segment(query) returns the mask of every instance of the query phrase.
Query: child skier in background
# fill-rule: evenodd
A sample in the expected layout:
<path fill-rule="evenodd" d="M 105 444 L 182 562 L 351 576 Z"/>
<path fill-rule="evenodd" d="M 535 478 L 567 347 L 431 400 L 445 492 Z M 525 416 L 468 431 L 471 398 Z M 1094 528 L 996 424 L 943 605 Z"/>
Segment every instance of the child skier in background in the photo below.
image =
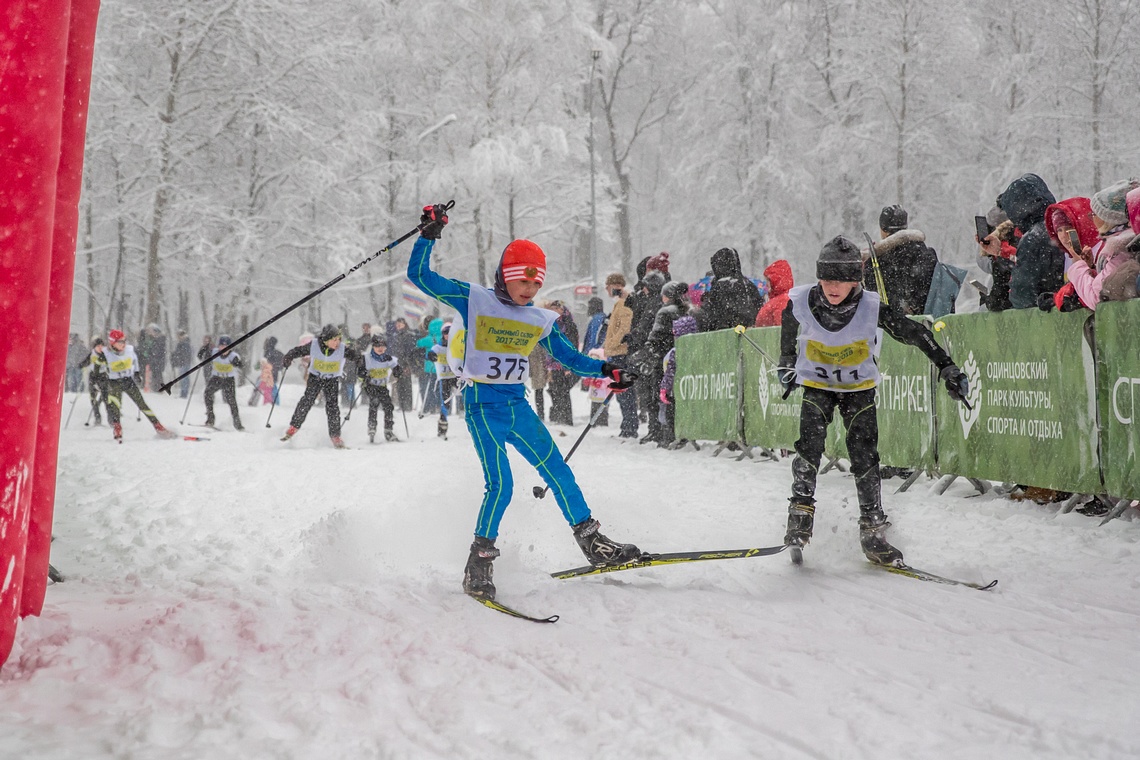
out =
<path fill-rule="evenodd" d="M 109 346 L 105 347 L 103 352 L 108 368 L 108 420 L 113 428 L 113 434 L 116 441 L 122 443 L 121 411 L 122 397 L 124 393 L 134 401 L 141 411 L 152 424 L 157 434 L 164 438 L 173 438 L 177 436 L 164 427 L 146 403 L 134 379 L 141 369 L 138 357 L 133 346 L 127 344 L 125 335 L 120 329 L 109 330 Z"/>
<path fill-rule="evenodd" d="M 818 284 L 795 287 L 789 293 L 789 302 L 782 314 L 781 355 L 778 375 L 786 396 L 799 385 L 804 387 L 800 418 L 800 436 L 795 445 L 796 455 L 792 464 L 793 482 L 785 542 L 794 547 L 793 562 L 802 559 L 801 548 L 812 538 L 817 474 L 828 428 L 837 408 L 843 419 L 860 509 L 860 547 L 872 563 L 900 566 L 904 560 L 901 552 L 886 541 L 883 534 L 890 525 L 882 508 L 879 470 L 876 389 L 880 379 L 878 360 L 881 347 L 880 327 L 900 342 L 919 348 L 937 367 L 951 397 L 962 402 L 968 393 L 967 379 L 925 326 L 907 318 L 898 308 L 881 302 L 879 295 L 861 287 L 863 261 L 856 245 L 840 235 L 824 245 L 817 263 Z"/>
<path fill-rule="evenodd" d="M 631 386 L 636 375 L 580 353 L 554 325 L 557 314 L 531 305 L 546 274 L 546 258 L 540 247 L 528 240 L 515 240 L 507 245 L 496 272 L 494 289 L 443 277 L 430 269 L 430 254 L 447 221 L 445 206 L 426 206 L 421 221 L 421 236 L 414 246 L 408 266 L 408 277 L 421 291 L 458 311 L 464 330 L 458 321 L 452 335 L 451 365 L 463 385 L 467 426 L 484 471 L 485 492 L 464 574 L 463 591 L 477 598 L 495 599 L 491 563 L 500 554 L 495 545 L 501 518 L 512 497 L 513 481 L 505 448 L 509 442 L 541 475 L 550 488 L 581 549 L 591 565 L 624 564 L 642 554 L 636 546 L 616 543 L 600 533 L 573 475 L 549 433 L 527 401 L 523 382 L 528 374 L 528 356 L 536 344 L 541 344 L 554 358 L 581 376 L 610 376 L 617 391 Z"/>
<path fill-rule="evenodd" d="M 266 405 L 272 405 L 274 402 L 274 394 L 275 386 L 273 366 L 271 362 L 265 358 L 261 358 L 259 364 L 259 374 L 256 391 L 261 393 L 262 399 L 262 403 Z M 256 395 L 254 395 L 251 400 L 256 401 Z"/>
<path fill-rule="evenodd" d="M 220 390 L 224 401 L 230 407 L 235 431 L 244 431 L 240 418 L 236 398 L 236 380 L 244 364 L 239 354 L 227 348 L 233 343 L 229 335 L 220 335 L 217 343 L 217 350 L 226 352 L 216 355 L 211 364 L 211 372 L 204 391 L 204 399 L 207 416 L 205 424 L 210 427 L 215 427 L 214 400 L 215 394 Z"/>
<path fill-rule="evenodd" d="M 108 406 L 108 371 L 107 363 L 104 353 L 105 347 L 104 340 L 99 336 L 94 336 L 91 352 L 78 366 L 81 370 L 90 364 L 91 368 L 88 379 L 88 388 L 96 426 L 100 426 L 102 422 L 100 411 L 100 403 Z M 110 411 L 108 407 L 108 420 L 110 421 Z"/>
<path fill-rule="evenodd" d="M 449 335 L 452 327 L 451 323 L 446 323 L 442 326 L 439 342 L 430 347 L 426 358 L 434 364 L 440 410 L 440 415 L 437 427 L 437 436 L 446 439 L 448 428 L 448 419 L 451 413 L 452 398 L 455 393 L 457 384 L 457 378 L 448 361 Z"/>
<path fill-rule="evenodd" d="M 675 344 L 665 355 L 663 362 L 663 373 L 659 391 L 659 398 L 663 415 L 661 440 L 670 442 L 670 448 L 681 448 L 687 443 L 687 439 L 675 440 L 675 402 L 673 391 L 676 369 L 676 349 Z M 679 317 L 673 322 L 672 331 L 675 340 L 684 335 L 692 334 L 697 332 L 697 323 L 695 317 L 687 315 Z"/>
<path fill-rule="evenodd" d="M 364 380 L 364 391 L 368 398 L 368 433 L 370 442 L 374 442 L 377 426 L 378 408 L 382 407 L 384 411 L 384 428 L 385 440 L 392 442 L 398 441 L 393 431 L 394 423 L 393 415 L 394 407 L 388 387 L 403 374 L 403 370 L 399 365 L 398 359 L 387 353 L 387 339 L 382 335 L 376 335 L 371 338 L 369 351 L 364 354 L 363 361 L 358 364 L 360 377 Z"/>
<path fill-rule="evenodd" d="M 341 437 L 341 419 L 339 407 L 340 378 L 344 375 L 345 359 L 350 357 L 357 366 L 361 363 L 361 356 L 353 349 L 344 344 L 340 329 L 329 323 L 322 328 L 317 338 L 292 349 L 284 355 L 283 366 L 288 368 L 293 360 L 307 357 L 309 361 L 305 391 L 294 412 L 288 429 L 281 441 L 289 441 L 301 428 L 319 393 L 324 394 L 329 436 L 335 448 L 342 449 L 347 448 Z"/>

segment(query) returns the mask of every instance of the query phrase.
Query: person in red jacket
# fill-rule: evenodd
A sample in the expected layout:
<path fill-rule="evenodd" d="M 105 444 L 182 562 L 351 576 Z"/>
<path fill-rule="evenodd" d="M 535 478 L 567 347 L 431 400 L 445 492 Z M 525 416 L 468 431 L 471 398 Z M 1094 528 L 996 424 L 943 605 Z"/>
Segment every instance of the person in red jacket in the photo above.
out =
<path fill-rule="evenodd" d="M 792 270 L 788 262 L 783 259 L 778 259 L 768 266 L 763 273 L 770 285 L 769 299 L 761 309 L 756 317 L 755 326 L 760 327 L 781 325 L 781 317 L 789 299 L 788 293 L 794 285 Z"/>

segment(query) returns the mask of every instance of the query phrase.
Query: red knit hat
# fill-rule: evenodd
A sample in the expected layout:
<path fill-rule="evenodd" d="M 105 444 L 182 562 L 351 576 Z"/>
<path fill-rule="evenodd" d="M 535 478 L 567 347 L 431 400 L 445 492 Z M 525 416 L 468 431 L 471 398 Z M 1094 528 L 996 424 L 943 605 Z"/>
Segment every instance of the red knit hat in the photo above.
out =
<path fill-rule="evenodd" d="M 122 341 L 125 341 L 125 333 L 117 329 L 113 329 L 109 331 L 108 337 L 110 342 L 114 343 Z"/>
<path fill-rule="evenodd" d="M 504 282 L 524 280 L 534 280 L 540 285 L 544 282 L 546 271 L 546 256 L 542 249 L 534 242 L 524 239 L 517 239 L 508 244 L 504 251 L 500 265 Z"/>

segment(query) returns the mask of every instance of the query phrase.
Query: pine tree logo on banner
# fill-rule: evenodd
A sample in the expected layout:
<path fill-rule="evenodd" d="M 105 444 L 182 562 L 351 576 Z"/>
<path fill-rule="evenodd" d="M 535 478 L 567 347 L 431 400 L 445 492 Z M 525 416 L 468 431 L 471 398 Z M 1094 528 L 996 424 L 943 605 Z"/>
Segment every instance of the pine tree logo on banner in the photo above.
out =
<path fill-rule="evenodd" d="M 761 356 L 760 363 L 760 371 L 758 383 L 758 394 L 760 403 L 764 417 L 766 418 L 770 399 L 769 375 L 769 368 L 766 360 Z"/>
<path fill-rule="evenodd" d="M 964 438 L 968 438 L 973 426 L 980 416 L 981 408 L 980 404 L 981 396 L 981 377 L 979 367 L 971 350 L 961 369 L 967 377 L 969 386 L 967 400 L 973 409 L 969 409 L 963 404 L 958 404 L 958 412 L 962 427 Z"/>

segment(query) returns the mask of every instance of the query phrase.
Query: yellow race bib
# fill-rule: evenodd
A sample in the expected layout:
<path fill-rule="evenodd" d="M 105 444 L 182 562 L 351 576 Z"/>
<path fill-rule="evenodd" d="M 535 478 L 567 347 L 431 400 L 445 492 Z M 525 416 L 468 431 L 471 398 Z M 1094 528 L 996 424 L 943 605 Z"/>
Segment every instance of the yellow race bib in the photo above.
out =
<path fill-rule="evenodd" d="M 330 360 L 322 360 L 318 359 L 313 361 L 312 366 L 315 371 L 321 374 L 339 374 L 341 365 L 340 361 Z"/>
<path fill-rule="evenodd" d="M 133 362 L 129 357 L 125 359 L 119 360 L 110 363 L 110 369 L 114 372 L 126 372 L 131 369 Z"/>
<path fill-rule="evenodd" d="M 389 368 L 377 368 L 369 370 L 368 374 L 371 379 L 382 380 L 387 378 L 390 372 Z"/>
<path fill-rule="evenodd" d="M 808 340 L 806 346 L 806 357 L 810 362 L 844 367 L 857 366 L 867 361 L 871 354 L 871 349 L 867 340 L 859 340 L 850 344 L 839 346 L 829 346 L 814 340 Z"/>
<path fill-rule="evenodd" d="M 475 349 L 490 353 L 529 355 L 542 335 L 543 327 L 507 319 L 481 315 L 477 317 L 475 329 Z"/>

